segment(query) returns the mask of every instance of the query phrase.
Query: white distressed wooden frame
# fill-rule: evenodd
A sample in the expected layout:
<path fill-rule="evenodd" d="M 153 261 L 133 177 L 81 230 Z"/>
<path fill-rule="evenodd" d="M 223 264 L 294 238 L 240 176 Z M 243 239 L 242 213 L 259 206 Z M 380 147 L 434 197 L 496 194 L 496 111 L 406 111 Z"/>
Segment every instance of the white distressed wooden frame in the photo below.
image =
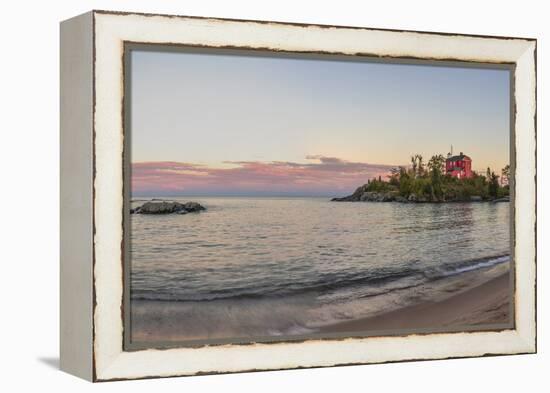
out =
<path fill-rule="evenodd" d="M 61 28 L 61 329 L 61 369 L 93 381 L 306 367 L 505 354 L 532 353 L 536 351 L 536 98 L 536 40 L 530 39 L 488 37 L 244 21 L 94 11 L 63 22 Z M 197 348 L 150 349 L 127 352 L 123 351 L 123 269 L 121 248 L 123 237 L 123 60 L 124 42 L 154 43 L 217 47 L 260 48 L 271 50 L 405 58 L 433 59 L 515 64 L 515 234 L 515 329 L 492 332 L 471 332 L 329 340 L 310 340 L 300 343 L 206 346 Z"/>

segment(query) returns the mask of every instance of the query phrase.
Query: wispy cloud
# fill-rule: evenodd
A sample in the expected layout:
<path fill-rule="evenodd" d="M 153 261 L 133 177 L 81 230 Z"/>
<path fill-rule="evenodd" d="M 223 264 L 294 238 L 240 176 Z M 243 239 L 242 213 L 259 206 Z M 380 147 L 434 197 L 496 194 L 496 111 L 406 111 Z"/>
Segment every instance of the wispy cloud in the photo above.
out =
<path fill-rule="evenodd" d="M 140 162 L 132 164 L 132 191 L 134 195 L 198 194 L 259 195 L 305 195 L 338 194 L 351 191 L 371 178 L 387 174 L 393 166 L 346 161 L 338 158 L 318 155 L 308 155 L 305 163 L 278 161 L 265 162 L 255 161 L 231 161 L 223 162 L 229 167 L 213 167 L 191 163 L 173 162 Z"/>

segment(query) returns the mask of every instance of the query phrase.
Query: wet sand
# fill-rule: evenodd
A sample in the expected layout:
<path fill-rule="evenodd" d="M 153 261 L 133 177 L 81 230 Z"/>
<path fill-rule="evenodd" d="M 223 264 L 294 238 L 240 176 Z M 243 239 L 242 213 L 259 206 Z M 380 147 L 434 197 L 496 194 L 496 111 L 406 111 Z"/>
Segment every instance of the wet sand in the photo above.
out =
<path fill-rule="evenodd" d="M 510 277 L 508 272 L 485 283 L 441 301 L 425 303 L 404 308 L 371 317 L 358 319 L 325 326 L 320 328 L 321 333 L 367 332 L 372 331 L 381 331 L 409 329 L 424 329 L 429 328 L 439 330 L 443 329 L 453 330 L 463 328 L 471 328 L 495 325 L 507 325 L 511 322 L 510 301 L 511 297 L 510 290 Z"/>

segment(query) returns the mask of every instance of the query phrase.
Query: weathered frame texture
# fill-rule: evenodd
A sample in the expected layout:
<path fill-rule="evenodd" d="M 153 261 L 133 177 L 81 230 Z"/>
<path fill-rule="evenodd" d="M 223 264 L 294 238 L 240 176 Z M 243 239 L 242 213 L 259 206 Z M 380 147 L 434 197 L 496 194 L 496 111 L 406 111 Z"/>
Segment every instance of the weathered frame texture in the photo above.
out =
<path fill-rule="evenodd" d="M 61 203 L 89 196 L 92 200 L 62 217 L 61 306 L 61 361 L 62 369 L 90 380 L 96 381 L 344 365 L 536 352 L 536 39 L 473 36 L 343 27 L 94 11 L 62 23 L 62 106 L 62 164 Z M 365 338 L 313 339 L 300 342 L 260 343 L 244 345 L 230 344 L 184 348 L 124 350 L 124 196 L 128 186 L 124 181 L 124 48 L 127 43 L 138 43 L 217 48 L 252 49 L 285 52 L 350 56 L 368 56 L 380 59 L 422 60 L 503 64 L 514 67 L 514 119 L 511 162 L 515 163 L 513 195 L 514 209 L 513 253 L 515 291 L 514 328 L 496 331 L 443 333 Z M 66 154 L 75 140 L 80 141 L 81 155 Z M 78 177 L 83 182 L 76 191 L 71 186 Z M 87 116 L 74 117 L 75 110 Z M 79 240 L 71 241 L 71 235 Z"/>

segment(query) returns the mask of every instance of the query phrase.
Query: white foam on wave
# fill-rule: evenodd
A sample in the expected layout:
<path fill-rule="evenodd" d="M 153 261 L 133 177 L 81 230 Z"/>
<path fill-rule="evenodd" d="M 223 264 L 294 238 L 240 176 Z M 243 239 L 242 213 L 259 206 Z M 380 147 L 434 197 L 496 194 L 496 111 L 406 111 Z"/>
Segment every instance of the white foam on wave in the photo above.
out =
<path fill-rule="evenodd" d="M 475 270 L 482 268 L 494 266 L 501 263 L 507 262 L 511 259 L 509 255 L 504 255 L 506 256 L 502 256 L 487 260 L 468 266 L 457 268 L 449 272 L 443 274 L 443 276 L 450 276 L 470 271 Z"/>
<path fill-rule="evenodd" d="M 313 329 L 309 328 L 299 325 L 293 325 L 289 327 L 284 329 L 268 329 L 268 334 L 274 336 L 300 335 L 304 335 L 313 333 L 317 331 L 317 329 Z"/>

